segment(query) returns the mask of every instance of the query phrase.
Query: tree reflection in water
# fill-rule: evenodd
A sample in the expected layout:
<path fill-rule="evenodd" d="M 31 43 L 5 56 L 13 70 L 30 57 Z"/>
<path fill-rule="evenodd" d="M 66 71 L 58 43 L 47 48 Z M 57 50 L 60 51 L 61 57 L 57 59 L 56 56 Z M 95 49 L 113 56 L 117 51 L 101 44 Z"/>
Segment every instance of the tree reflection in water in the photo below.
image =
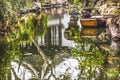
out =
<path fill-rule="evenodd" d="M 31 68 L 29 64 L 24 64 L 24 67 L 19 64 L 23 64 L 22 60 L 19 61 L 21 62 L 14 63 L 16 62 L 12 63 L 11 62 L 11 61 L 15 59 L 19 60 L 20 55 L 23 55 L 27 52 L 21 51 L 20 46 L 21 45 L 22 47 L 26 47 L 27 45 L 32 43 L 33 42 L 37 48 L 39 46 L 36 43 L 36 39 L 35 41 L 34 35 L 38 36 L 38 34 L 41 35 L 39 34 L 44 34 L 47 26 L 46 27 L 47 21 L 47 19 L 43 16 L 45 15 L 40 14 L 42 15 L 36 17 L 36 16 L 33 15 L 35 14 L 30 14 L 28 15 L 23 17 L 23 19 L 21 18 L 23 20 L 19 21 L 19 24 L 20 28 L 18 29 L 14 29 L 14 28 L 11 30 L 15 30 L 9 33 L 8 32 L 8 36 L 6 36 L 5 40 L 1 39 L 1 46 L 0 46 L 2 50 L 0 53 L 2 55 L 3 53 L 3 57 L 5 54 L 5 60 L 2 56 L 2 58 L 0 58 L 2 62 L 0 62 L 6 65 L 2 65 L 2 68 L 0 68 L 2 70 L 1 73 L 4 72 L 3 76 L 0 77 L 1 79 L 2 80 L 8 79 L 8 77 L 13 77 L 11 78 L 17 80 L 15 79 L 22 78 L 20 79 L 24 80 L 24 78 L 26 78 L 25 80 L 28 78 L 24 77 L 25 75 L 26 77 L 26 70 L 27 72 L 27 73 L 32 75 L 29 77 L 33 77 L 34 76 L 31 72 L 32 70 L 34 73 L 34 69 L 31 69 Z M 39 31 L 41 33 L 36 34 L 35 31 L 35 30 L 39 30 L 33 27 L 42 27 L 40 26 L 35 22 L 36 20 L 36 18 L 39 24 L 39 19 L 42 19 L 41 21 L 44 21 L 44 23 L 42 23 L 42 26 L 44 28 L 43 32 Z M 39 47 L 38 49 L 38 53 L 39 51 L 41 56 L 42 54 L 42 59 L 43 57 L 44 61 L 48 59 L 45 59 L 45 56 L 42 51 L 41 52 Z M 17 75 L 20 73 L 21 74 L 21 72 L 19 72 L 21 69 L 21 68 L 24 69 L 22 73 L 23 73 L 22 75 Z M 10 63 L 12 64 L 12 70 L 10 70 Z M 15 72 L 17 72 L 15 68 L 17 68 L 18 69 L 18 74 Z M 11 72 L 13 73 L 9 74 L 7 73 L 11 71 Z M 40 16 L 44 17 L 43 19 Z M 3 70 L 3 66 L 5 67 Z M 41 62 L 43 62 L 42 60 Z M 36 74 L 35 72 L 34 74 Z M 8 57 L 9 56 L 11 57 Z M 6 61 L 7 60 L 9 61 Z M 14 64 L 16 65 L 13 65 Z M 25 67 L 26 66 L 28 67 Z M 30 73 L 29 72 L 30 70 Z M 12 75 L 14 76 L 11 76 Z"/>
<path fill-rule="evenodd" d="M 65 38 L 70 40 L 74 40 L 77 44 L 73 49 L 70 49 L 73 56 L 71 56 L 70 52 L 67 52 L 69 49 L 64 46 L 63 49 L 58 50 L 56 47 L 61 48 L 62 44 L 61 33 L 62 27 L 61 27 L 57 25 L 57 29 L 56 26 L 52 26 L 51 28 L 47 29 L 47 21 L 48 19 L 45 14 L 40 14 L 42 15 L 30 15 L 25 18 L 19 22 L 20 29 L 15 30 L 9 34 L 5 40 L 1 40 L 0 43 L 0 49 L 1 49 L 0 53 L 1 55 L 0 60 L 1 64 L 0 65 L 3 67 L 0 67 L 0 78 L 1 80 L 5 80 L 6 78 L 14 80 L 20 79 L 23 80 L 45 80 L 43 79 L 50 80 L 79 80 L 94 80 L 92 79 L 99 80 L 119 80 L 120 70 L 119 66 L 120 62 L 120 59 L 117 54 L 119 54 L 119 46 L 117 42 L 112 42 L 110 45 L 105 43 L 105 47 L 102 43 L 102 38 L 101 40 L 99 37 L 94 37 L 100 40 L 99 43 L 97 43 L 98 41 L 95 42 L 93 38 L 89 38 L 81 37 L 79 27 L 80 26 L 76 25 L 76 21 L 70 22 L 68 26 L 69 26 L 64 33 Z M 47 54 L 54 53 L 58 53 L 51 57 L 45 54 L 45 50 L 42 50 L 41 51 L 41 47 L 39 47 L 37 42 L 38 38 L 42 38 L 43 35 L 48 36 L 44 41 L 46 41 L 48 47 L 46 50 L 48 50 Z M 58 36 L 56 34 L 59 33 L 58 45 L 57 42 L 54 42 Z M 46 32 L 47 30 L 50 30 L 47 35 Z M 13 61 L 11 64 L 11 71 L 10 68 L 10 62 Z M 54 46 L 51 50 L 50 45 Z M 112 50 L 114 45 L 115 47 L 114 51 Z M 59 29 L 58 32 L 54 30 L 58 29 Z M 55 35 L 49 34 L 50 33 L 54 33 Z M 51 38 L 50 42 L 48 42 L 50 40 L 47 38 Z M 49 50 L 54 51 L 55 52 L 50 52 Z M 94 43 L 98 44 L 97 47 Z M 61 18 L 59 18 L 60 20 L 59 21 L 61 22 Z M 55 37 L 54 41 L 52 38 L 54 38 Z M 65 51 L 64 47 L 65 48 L 67 49 Z M 27 48 L 27 50 L 24 49 Z M 99 35 L 101 34 L 100 32 Z M 107 45 L 107 49 L 106 46 L 106 45 Z M 35 50 L 32 49 L 34 48 Z"/>

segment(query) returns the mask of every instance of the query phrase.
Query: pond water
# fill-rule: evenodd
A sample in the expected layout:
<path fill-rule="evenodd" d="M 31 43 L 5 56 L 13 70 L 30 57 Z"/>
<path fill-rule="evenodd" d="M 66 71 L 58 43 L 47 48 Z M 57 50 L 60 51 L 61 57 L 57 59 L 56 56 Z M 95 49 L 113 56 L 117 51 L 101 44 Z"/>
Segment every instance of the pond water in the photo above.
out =
<path fill-rule="evenodd" d="M 22 26 L 20 29 L 11 29 L 15 31 L 8 33 L 8 36 L 0 38 L 0 80 L 119 80 L 120 78 L 120 42 L 115 42 L 110 39 L 110 35 L 108 34 L 107 33 L 107 28 L 104 27 L 100 28 L 82 28 L 80 21 L 80 15 L 69 15 L 69 10 L 65 8 L 54 8 L 52 9 L 46 9 L 41 12 L 41 14 L 36 14 L 35 21 L 34 19 L 30 21 L 31 17 L 28 18 L 28 23 L 29 27 L 33 27 L 32 26 L 34 21 L 36 27 L 31 28 L 27 28 L 22 24 Z M 24 23 L 21 19 L 20 23 Z M 33 15 L 30 14 L 30 16 L 33 16 Z M 24 26 L 24 29 L 22 28 Z"/>

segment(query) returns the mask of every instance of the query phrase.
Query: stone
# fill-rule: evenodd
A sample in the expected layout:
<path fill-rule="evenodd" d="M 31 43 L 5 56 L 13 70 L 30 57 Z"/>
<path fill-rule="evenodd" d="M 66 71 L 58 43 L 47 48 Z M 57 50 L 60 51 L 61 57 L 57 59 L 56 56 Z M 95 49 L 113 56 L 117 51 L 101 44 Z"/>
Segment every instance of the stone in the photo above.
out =
<path fill-rule="evenodd" d="M 113 6 L 117 6 L 117 3 L 111 2 L 112 3 L 108 3 L 108 5 Z"/>
<path fill-rule="evenodd" d="M 109 1 L 117 3 L 118 2 L 120 1 L 118 0 L 109 0 Z"/>
<path fill-rule="evenodd" d="M 120 9 L 120 2 L 118 3 L 117 4 L 117 8 Z"/>
<path fill-rule="evenodd" d="M 106 25 L 108 28 L 109 24 L 111 24 L 111 22 L 112 18 L 108 18 L 106 21 Z"/>

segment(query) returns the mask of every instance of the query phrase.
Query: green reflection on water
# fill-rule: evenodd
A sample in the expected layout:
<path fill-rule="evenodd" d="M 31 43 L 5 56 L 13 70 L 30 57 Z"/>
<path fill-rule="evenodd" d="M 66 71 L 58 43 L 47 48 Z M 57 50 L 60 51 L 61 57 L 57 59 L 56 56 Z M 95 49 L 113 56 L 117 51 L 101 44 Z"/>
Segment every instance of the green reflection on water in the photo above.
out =
<path fill-rule="evenodd" d="M 79 60 L 80 64 L 80 66 L 82 70 L 81 74 L 83 74 L 87 75 L 87 73 L 84 71 L 88 70 L 89 75 L 86 77 L 88 78 L 92 78 L 93 77 L 95 72 L 97 68 L 102 69 L 103 68 L 102 65 L 104 62 L 105 55 L 104 55 L 103 51 L 96 47 L 96 45 L 92 43 L 90 39 L 88 38 L 83 38 L 82 40 L 81 38 L 78 42 L 78 45 L 73 48 L 72 51 L 73 55 Z"/>
<path fill-rule="evenodd" d="M 12 79 L 8 77 L 11 77 L 11 62 L 15 60 L 21 60 L 22 58 L 22 50 L 21 52 L 20 45 L 22 44 L 24 45 L 32 43 L 32 42 L 30 38 L 30 36 L 34 36 L 32 37 L 37 36 L 35 37 L 37 41 L 39 35 L 40 36 L 41 36 L 45 34 L 47 29 L 47 16 L 41 13 L 40 15 L 29 14 L 26 16 L 25 16 L 22 18 L 21 19 L 18 23 L 19 27 L 18 29 L 12 28 L 11 30 L 5 38 L 1 38 L 0 41 L 0 80 L 5 80 L 7 78 Z"/>
<path fill-rule="evenodd" d="M 77 58 L 79 62 L 81 71 L 80 78 L 81 79 L 83 75 L 87 77 L 86 78 L 84 77 L 86 79 L 92 80 L 94 78 L 99 80 L 103 79 L 101 80 L 116 80 L 114 79 L 118 80 L 120 72 L 119 69 L 120 71 L 119 64 L 119 60 L 120 60 L 118 56 L 108 56 L 109 53 L 103 49 L 103 50 L 99 48 L 99 45 L 94 43 L 94 42 L 95 41 L 90 38 L 78 36 L 78 37 L 71 40 L 74 40 L 77 44 L 77 45 L 71 49 L 71 52 L 75 58 Z M 79 32 L 76 32 L 76 34 L 79 34 Z M 102 75 L 101 77 L 99 76 Z M 71 37 L 70 35 L 69 37 Z M 115 59 L 113 58 L 115 57 Z M 73 35 L 72 36 L 73 38 Z M 111 59 L 108 59 L 109 58 Z M 111 66 L 113 67 L 110 67 Z"/>

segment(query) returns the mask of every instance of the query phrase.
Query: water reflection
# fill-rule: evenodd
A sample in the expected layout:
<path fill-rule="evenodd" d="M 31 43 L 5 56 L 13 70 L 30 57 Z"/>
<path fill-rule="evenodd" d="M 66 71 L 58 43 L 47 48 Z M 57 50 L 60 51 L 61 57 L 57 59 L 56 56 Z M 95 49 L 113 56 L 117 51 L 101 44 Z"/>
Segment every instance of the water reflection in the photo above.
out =
<path fill-rule="evenodd" d="M 51 15 L 48 17 L 56 18 L 56 17 L 64 14 L 68 12 L 67 9 L 63 8 L 52 8 L 48 9 L 45 9 L 44 11 L 45 13 Z"/>
<path fill-rule="evenodd" d="M 97 28 L 82 28 L 81 32 L 81 36 L 88 36 L 86 37 L 91 36 L 97 36 Z"/>
<path fill-rule="evenodd" d="M 38 78 L 38 75 L 36 70 L 28 65 L 24 63 L 23 62 L 20 66 L 19 64 L 21 64 L 17 61 L 13 61 L 15 62 L 11 62 L 11 66 L 12 70 L 11 69 L 12 76 L 12 80 L 16 80 L 16 76 L 17 77 L 21 80 L 28 80 L 35 77 L 36 78 Z M 27 68 L 28 68 L 28 69 L 27 70 Z M 16 74 L 16 75 L 15 76 L 15 74 Z"/>
<path fill-rule="evenodd" d="M 36 24 L 33 23 L 35 22 L 31 22 L 33 26 L 30 26 L 24 29 L 21 27 L 18 31 L 18 33 L 16 29 L 13 36 L 11 33 L 11 38 L 12 42 L 10 43 L 6 41 L 2 42 L 2 40 L 0 40 L 0 49 L 1 49 L 0 53 L 2 57 L 0 57 L 1 66 L 0 67 L 0 79 L 3 80 L 8 79 L 14 80 L 18 79 L 25 80 L 56 80 L 119 80 L 120 76 L 120 60 L 119 55 L 120 51 L 119 49 L 120 45 L 120 41 L 116 42 L 110 40 L 109 34 L 106 33 L 106 29 L 90 28 L 81 28 L 80 22 L 78 17 L 69 15 L 68 11 L 62 8 L 56 9 L 57 8 L 53 9 L 51 9 L 45 10 L 40 14 L 42 15 L 33 16 L 33 19 L 29 18 L 28 20 L 36 20 Z M 43 57 L 40 56 L 39 51 L 33 43 L 32 44 L 31 36 L 36 39 L 34 39 L 38 44 L 44 53 L 45 53 L 46 61 L 48 60 L 48 63 L 46 63 L 46 69 L 45 69 Z M 38 24 L 42 22 L 42 26 Z M 20 34 L 18 34 L 22 32 L 24 33 Z M 34 25 L 35 29 L 33 27 Z M 44 73 L 41 72 L 44 71 Z M 25 24 L 24 27 L 26 26 Z M 6 46 L 9 45 L 11 46 Z M 14 54 L 17 53 L 16 55 Z M 10 56 L 12 57 L 7 57 Z"/>
<path fill-rule="evenodd" d="M 77 25 L 78 17 L 76 20 L 76 16 L 70 16 L 70 22 L 68 24 L 68 28 L 65 29 L 64 33 L 64 37 L 69 40 L 73 40 L 79 36 L 80 35 L 80 31 L 79 28 L 80 28 L 78 24 Z M 72 19 L 71 20 L 71 18 L 72 18 Z"/>
<path fill-rule="evenodd" d="M 60 14 L 58 13 L 59 11 L 59 9 L 57 9 L 55 8 L 56 11 L 55 12 L 54 11 L 55 15 L 50 15 L 48 17 L 48 24 L 47 22 L 48 28 L 48 32 L 47 32 L 45 37 L 42 37 L 42 39 L 39 39 L 39 44 L 44 45 L 55 46 L 53 45 L 65 46 L 69 46 L 67 45 L 71 46 L 70 45 L 72 46 L 74 45 L 71 45 L 71 43 L 71 41 L 68 41 L 68 40 L 64 38 L 64 32 L 65 28 L 67 28 L 71 26 L 71 27 L 76 25 L 77 26 L 76 29 L 77 27 L 79 32 L 79 26 L 80 26 L 78 22 L 78 18 L 76 21 L 71 21 L 71 19 L 69 18 L 71 18 L 67 12 L 66 14 L 67 10 L 66 12 L 65 9 L 60 8 L 60 11 L 62 11 L 62 13 Z M 47 12 L 46 12 L 47 14 L 49 13 Z M 51 13 L 52 14 L 52 10 Z"/>
<path fill-rule="evenodd" d="M 70 80 L 73 80 L 78 79 L 78 76 L 80 72 L 79 68 L 79 64 L 77 60 L 76 59 L 68 58 L 70 59 L 66 59 L 57 65 L 55 67 L 53 70 L 53 74 L 57 79 L 61 79 L 61 80 L 66 78 L 64 77 L 70 77 Z M 55 80 L 55 79 L 52 75 L 49 80 Z M 49 73 L 48 73 L 46 77 L 49 77 L 49 76 L 51 72 Z M 73 63 L 75 64 L 72 64 Z M 47 79 L 48 79 L 49 78 L 47 78 Z"/>

